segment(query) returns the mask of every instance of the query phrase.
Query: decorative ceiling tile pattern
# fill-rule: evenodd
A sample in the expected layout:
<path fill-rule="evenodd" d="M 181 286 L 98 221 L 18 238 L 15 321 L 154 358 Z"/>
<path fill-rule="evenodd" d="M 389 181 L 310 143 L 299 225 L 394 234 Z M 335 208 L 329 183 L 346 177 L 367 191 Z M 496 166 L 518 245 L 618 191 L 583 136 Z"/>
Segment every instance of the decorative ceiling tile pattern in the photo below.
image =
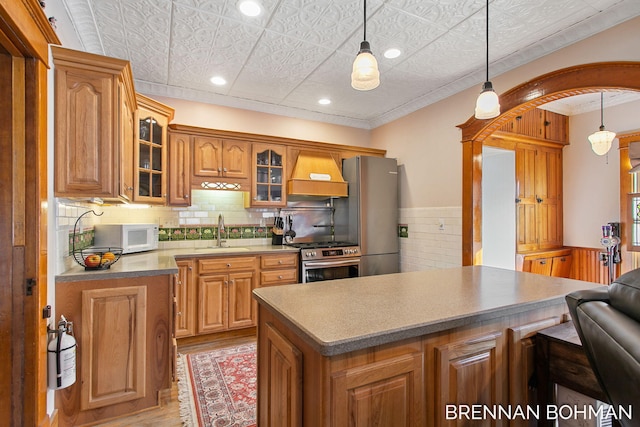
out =
<path fill-rule="evenodd" d="M 480 87 L 485 77 L 485 0 L 368 0 L 367 5 L 367 36 L 381 69 L 381 85 L 373 91 L 359 92 L 350 87 L 351 66 L 363 36 L 363 0 L 260 0 L 264 12 L 256 18 L 245 17 L 237 10 L 237 0 L 62 0 L 85 51 L 126 59 L 131 62 L 137 90 L 146 94 L 174 97 L 365 128 L 376 127 L 470 87 Z M 634 17 L 640 15 L 640 0 L 490 0 L 490 77 L 509 70 Z M 382 55 L 391 46 L 400 49 L 402 56 L 389 60 Z M 227 86 L 213 86 L 209 80 L 214 75 L 225 77 Z M 325 107 L 316 102 L 324 96 L 333 102 Z"/>

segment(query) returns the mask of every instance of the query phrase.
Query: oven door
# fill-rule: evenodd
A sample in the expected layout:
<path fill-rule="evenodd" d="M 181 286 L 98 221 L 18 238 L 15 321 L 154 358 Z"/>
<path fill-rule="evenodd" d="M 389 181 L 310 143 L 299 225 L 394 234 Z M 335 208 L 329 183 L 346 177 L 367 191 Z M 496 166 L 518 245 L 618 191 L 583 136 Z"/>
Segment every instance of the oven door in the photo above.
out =
<path fill-rule="evenodd" d="M 303 261 L 301 270 L 302 274 L 302 283 L 306 283 L 338 279 L 360 277 L 360 258 L 350 258 L 348 259 L 327 260 L 317 261 Z"/>

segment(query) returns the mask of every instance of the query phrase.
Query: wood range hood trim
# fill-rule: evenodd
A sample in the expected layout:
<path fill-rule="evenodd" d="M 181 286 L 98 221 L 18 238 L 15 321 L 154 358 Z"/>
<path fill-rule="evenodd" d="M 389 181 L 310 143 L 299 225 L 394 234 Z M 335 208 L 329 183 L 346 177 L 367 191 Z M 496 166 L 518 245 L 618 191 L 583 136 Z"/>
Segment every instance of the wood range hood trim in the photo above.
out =
<path fill-rule="evenodd" d="M 301 151 L 298 156 L 290 178 L 287 183 L 287 190 L 288 196 L 310 196 L 333 197 L 346 197 L 348 194 L 348 183 L 344 181 L 338 166 L 332 156 L 328 153 L 305 151 Z"/>

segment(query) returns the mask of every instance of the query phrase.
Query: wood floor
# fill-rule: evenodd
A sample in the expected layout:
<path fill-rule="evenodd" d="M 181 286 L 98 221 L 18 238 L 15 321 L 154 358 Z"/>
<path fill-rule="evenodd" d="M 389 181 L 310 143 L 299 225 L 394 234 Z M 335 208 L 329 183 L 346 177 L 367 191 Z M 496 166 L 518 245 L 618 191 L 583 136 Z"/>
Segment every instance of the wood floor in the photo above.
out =
<path fill-rule="evenodd" d="M 148 410 L 131 416 L 119 418 L 103 423 L 97 424 L 97 426 L 122 427 L 128 427 L 132 426 L 141 427 L 177 427 L 183 425 L 180 417 L 178 395 L 178 387 L 177 382 L 173 384 L 170 396 L 162 402 L 160 407 Z M 189 354 L 194 353 L 243 344 L 256 342 L 255 336 L 246 336 L 244 337 L 236 337 L 195 344 L 178 346 L 178 352 L 182 354 Z"/>

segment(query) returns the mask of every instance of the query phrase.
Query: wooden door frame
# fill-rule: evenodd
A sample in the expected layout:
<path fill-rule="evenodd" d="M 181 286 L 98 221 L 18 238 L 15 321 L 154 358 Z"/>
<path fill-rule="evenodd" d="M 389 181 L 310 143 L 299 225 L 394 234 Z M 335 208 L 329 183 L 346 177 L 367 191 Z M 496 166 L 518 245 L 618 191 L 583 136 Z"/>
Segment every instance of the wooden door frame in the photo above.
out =
<path fill-rule="evenodd" d="M 0 285 L 0 344 L 2 348 L 0 355 L 0 418 L 9 425 L 48 426 L 50 421 L 46 411 L 46 369 L 47 321 L 43 319 L 42 310 L 47 302 L 47 223 L 46 219 L 47 199 L 47 85 L 48 43 L 60 43 L 37 0 L 0 0 L 0 74 L 12 84 L 3 86 L 0 102 L 3 112 L 0 117 L 1 135 L 0 146 L 5 155 L 0 158 L 0 174 L 2 178 L 0 189 L 0 275 L 4 279 Z M 33 280 L 34 286 L 28 296 L 26 286 L 27 279 Z"/>
<path fill-rule="evenodd" d="M 495 131 L 517 116 L 521 115 L 526 111 L 552 101 L 576 95 L 612 90 L 623 90 L 640 91 L 640 62 L 619 61 L 585 64 L 566 68 L 542 75 L 511 89 L 499 96 L 503 113 L 495 119 L 479 120 L 472 116 L 465 123 L 457 126 L 462 130 L 462 265 L 473 265 L 480 264 L 482 260 L 482 149 L 485 140 Z"/>

